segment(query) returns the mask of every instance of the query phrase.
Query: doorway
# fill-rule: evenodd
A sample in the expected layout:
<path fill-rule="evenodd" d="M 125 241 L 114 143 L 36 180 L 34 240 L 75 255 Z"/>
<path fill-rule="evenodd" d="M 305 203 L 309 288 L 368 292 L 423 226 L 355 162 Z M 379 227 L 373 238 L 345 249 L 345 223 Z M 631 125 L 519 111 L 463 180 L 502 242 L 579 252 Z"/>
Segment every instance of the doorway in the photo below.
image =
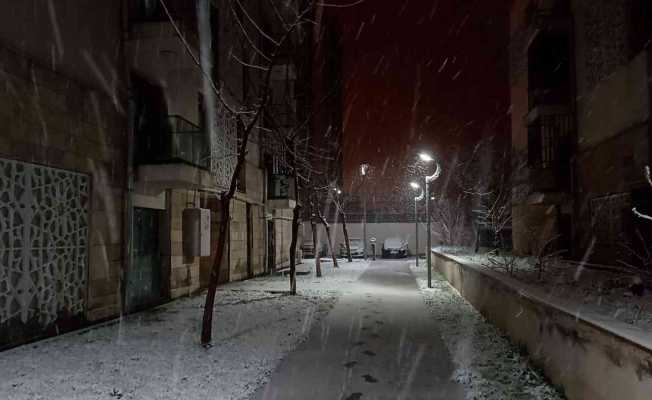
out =
<path fill-rule="evenodd" d="M 134 219 L 133 252 L 131 267 L 127 274 L 125 298 L 125 305 L 128 312 L 132 312 L 160 303 L 162 298 L 161 249 L 159 237 L 161 214 L 160 210 L 141 208 L 134 208 Z"/>

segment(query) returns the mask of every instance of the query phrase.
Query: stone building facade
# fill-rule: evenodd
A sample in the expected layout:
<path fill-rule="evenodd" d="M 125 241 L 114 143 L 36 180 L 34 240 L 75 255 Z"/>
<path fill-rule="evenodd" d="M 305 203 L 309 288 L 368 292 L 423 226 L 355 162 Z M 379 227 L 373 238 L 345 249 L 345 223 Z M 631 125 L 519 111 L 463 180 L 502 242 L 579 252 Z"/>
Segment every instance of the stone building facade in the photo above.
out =
<path fill-rule="evenodd" d="M 14 2 L 0 14 L 0 168 L 0 348 L 112 318 L 199 291 L 207 284 L 213 258 L 187 251 L 188 236 L 184 231 L 186 209 L 211 208 L 212 250 L 220 222 L 215 199 L 233 168 L 230 163 L 238 138 L 238 128 L 219 105 L 204 97 L 206 80 L 188 52 L 198 55 L 210 52 L 212 79 L 225 85 L 225 98 L 236 108 L 250 101 L 253 89 L 242 83 L 258 79 L 228 58 L 236 41 L 234 27 L 226 24 L 229 13 L 222 2 L 166 0 L 174 25 L 156 1 L 107 1 L 95 4 L 74 0 L 52 2 Z M 275 216 L 286 216 L 292 205 L 289 193 L 269 201 L 270 173 L 261 144 L 261 133 L 256 131 L 247 150 L 246 165 L 232 203 L 228 245 L 221 283 L 260 275 L 284 263 L 290 239 L 273 240 L 272 236 L 285 237 L 286 225 Z M 215 109 L 216 118 L 208 118 L 208 106 Z M 186 39 L 188 47 L 179 41 L 178 29 Z M 203 47 L 207 38 L 212 39 L 212 47 Z M 205 13 L 198 17 L 198 5 Z"/>
<path fill-rule="evenodd" d="M 650 82 L 651 64 L 649 43 L 652 38 L 652 4 L 644 0 L 609 0 L 587 1 L 521 0 L 513 2 L 511 13 L 511 60 L 512 142 L 514 159 L 528 166 L 519 170 L 519 185 L 514 189 L 513 208 L 513 230 L 515 251 L 530 254 L 553 237 L 556 246 L 569 250 L 571 256 L 603 263 L 613 263 L 625 259 L 624 248 L 639 245 L 636 232 L 649 236 L 650 229 L 632 214 L 631 208 L 649 209 L 652 200 L 644 176 L 644 166 L 650 164 Z"/>
<path fill-rule="evenodd" d="M 48 334 L 117 315 L 121 312 L 121 282 L 123 259 L 123 242 L 124 190 L 126 182 L 126 111 L 122 101 L 123 53 L 119 51 L 121 38 L 121 16 L 119 4 L 104 2 L 90 10 L 85 6 L 73 7 L 76 2 L 66 1 L 50 10 L 33 2 L 13 2 L 0 16 L 0 122 L 0 289 L 0 348 L 36 334 Z"/>

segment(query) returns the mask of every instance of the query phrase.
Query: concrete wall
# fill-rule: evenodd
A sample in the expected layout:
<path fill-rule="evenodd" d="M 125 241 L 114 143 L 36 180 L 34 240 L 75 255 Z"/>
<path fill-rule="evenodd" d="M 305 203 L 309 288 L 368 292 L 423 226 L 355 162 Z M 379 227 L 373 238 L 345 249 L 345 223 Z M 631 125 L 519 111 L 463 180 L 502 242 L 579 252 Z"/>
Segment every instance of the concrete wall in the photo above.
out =
<path fill-rule="evenodd" d="M 381 254 L 382 245 L 385 239 L 393 237 L 400 237 L 408 241 L 408 245 L 410 254 L 415 254 L 416 246 L 415 223 L 369 223 L 367 226 L 367 239 L 374 237 L 376 238 L 376 250 L 377 254 Z M 342 229 L 342 223 L 331 224 L 331 235 L 335 248 L 338 253 L 340 244 L 344 244 L 344 237 Z M 350 239 L 356 238 L 363 239 L 363 223 L 347 223 L 347 227 Z M 419 254 L 425 254 L 426 247 L 427 231 L 425 223 L 419 224 Z M 304 240 L 312 241 L 311 223 L 305 222 L 302 225 L 302 233 Z M 325 238 L 325 231 L 322 225 L 318 225 L 318 234 Z M 369 241 L 368 244 L 368 253 L 371 254 L 371 249 Z M 438 245 L 433 239 L 433 246 Z"/>
<path fill-rule="evenodd" d="M 549 379 L 555 384 L 563 387 L 566 397 L 571 400 L 644 400 L 649 399 L 652 392 L 652 351 L 647 343 L 633 341 L 580 316 L 553 306 L 517 286 L 506 277 L 475 267 L 464 265 L 450 258 L 434 253 L 434 266 L 451 284 L 468 301 L 488 320 L 508 335 L 514 343 L 527 349 L 533 362 L 544 370 Z"/>

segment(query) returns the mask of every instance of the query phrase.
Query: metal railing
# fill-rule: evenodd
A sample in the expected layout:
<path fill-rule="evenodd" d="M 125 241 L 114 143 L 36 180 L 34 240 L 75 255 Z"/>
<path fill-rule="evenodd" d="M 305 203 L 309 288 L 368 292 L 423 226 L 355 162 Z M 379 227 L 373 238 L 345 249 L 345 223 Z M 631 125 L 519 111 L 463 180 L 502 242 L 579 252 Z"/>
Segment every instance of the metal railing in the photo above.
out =
<path fill-rule="evenodd" d="M 182 117 L 175 115 L 165 116 L 162 121 L 147 124 L 137 129 L 136 135 L 138 139 L 137 164 L 158 164 L 180 162 L 185 163 L 205 169 L 210 169 L 210 149 L 209 142 L 206 132 L 196 125 Z"/>
<path fill-rule="evenodd" d="M 568 181 L 569 164 L 571 153 L 571 141 L 573 129 L 573 119 L 571 113 L 557 113 L 559 114 L 540 115 L 528 125 L 528 166 L 534 171 L 546 174 L 541 176 L 541 180 L 535 179 L 542 184 L 548 184 L 549 188 L 564 189 Z M 545 183 L 546 177 L 553 181 Z"/>

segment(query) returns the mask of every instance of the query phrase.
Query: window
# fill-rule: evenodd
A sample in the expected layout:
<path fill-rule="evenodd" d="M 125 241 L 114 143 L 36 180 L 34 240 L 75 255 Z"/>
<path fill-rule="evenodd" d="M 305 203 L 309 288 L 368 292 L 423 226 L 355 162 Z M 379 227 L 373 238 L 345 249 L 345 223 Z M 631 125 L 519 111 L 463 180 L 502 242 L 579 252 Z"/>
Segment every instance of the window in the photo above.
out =
<path fill-rule="evenodd" d="M 564 34 L 547 34 L 541 33 L 529 48 L 528 55 L 529 103 L 531 109 L 537 106 L 554 105 L 565 105 L 569 103 L 570 99 L 571 77 L 569 36 Z"/>
<path fill-rule="evenodd" d="M 135 5 L 136 9 L 134 11 L 134 19 L 138 20 L 147 21 L 151 21 L 162 20 L 164 17 L 164 12 L 161 8 L 159 0 L 137 0 Z"/>

